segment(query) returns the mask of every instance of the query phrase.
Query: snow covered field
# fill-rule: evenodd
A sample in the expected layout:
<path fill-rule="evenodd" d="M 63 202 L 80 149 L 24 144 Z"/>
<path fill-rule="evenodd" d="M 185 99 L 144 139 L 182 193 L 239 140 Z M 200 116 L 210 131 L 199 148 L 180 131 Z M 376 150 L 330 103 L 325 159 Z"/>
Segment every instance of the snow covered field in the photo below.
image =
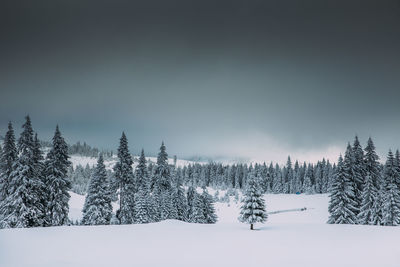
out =
<path fill-rule="evenodd" d="M 49 267 L 72 266 L 76 267 L 101 266 L 206 266 L 262 266 L 285 267 L 298 266 L 313 267 L 331 266 L 340 267 L 347 266 L 396 267 L 400 266 L 400 227 L 386 227 L 343 225 L 326 225 L 328 199 L 327 195 L 266 195 L 267 211 L 283 210 L 307 207 L 307 211 L 302 211 L 270 214 L 266 224 L 256 224 L 257 231 L 250 231 L 248 226 L 237 221 L 239 203 L 217 203 L 216 207 L 220 222 L 214 225 L 189 224 L 177 221 L 167 221 L 146 225 L 53 227 L 49 228 L 0 230 L 0 267 L 22 267 L 26 266 Z M 72 194 L 70 217 L 79 218 L 84 197 Z"/>

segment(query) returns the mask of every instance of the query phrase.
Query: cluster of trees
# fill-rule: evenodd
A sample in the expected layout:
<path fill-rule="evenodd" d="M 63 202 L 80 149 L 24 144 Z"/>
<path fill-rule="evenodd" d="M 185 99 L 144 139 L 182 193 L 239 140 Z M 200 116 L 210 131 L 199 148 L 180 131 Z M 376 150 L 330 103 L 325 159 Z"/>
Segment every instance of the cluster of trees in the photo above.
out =
<path fill-rule="evenodd" d="M 260 189 L 262 193 L 303 193 L 312 194 L 329 192 L 333 179 L 336 168 L 335 164 L 333 165 L 328 161 L 324 159 L 316 164 L 309 164 L 305 163 L 301 164 L 297 161 L 293 164 L 289 155 L 286 165 L 282 167 L 277 164 L 270 163 L 267 167 L 266 163 L 251 165 L 244 164 L 222 165 L 221 163 L 193 164 L 177 169 L 177 176 L 182 179 L 185 185 L 194 184 L 192 185 L 201 187 L 208 186 L 218 189 L 244 189 L 250 173 L 253 173 L 259 181 Z"/>
<path fill-rule="evenodd" d="M 67 170 L 70 163 L 68 160 L 67 145 L 62 136 L 57 125 L 52 142 L 52 147 L 44 159 L 41 149 L 40 143 L 37 136 L 33 131 L 30 119 L 28 115 L 25 122 L 22 127 L 22 133 L 16 143 L 13 127 L 10 121 L 8 125 L 8 130 L 5 137 L 0 157 L 0 228 L 21 227 L 54 226 L 63 225 L 68 222 L 68 203 L 70 196 L 68 192 L 70 188 L 70 182 L 67 176 Z"/>
<path fill-rule="evenodd" d="M 83 166 L 79 164 L 75 166 L 75 168 L 71 165 L 68 169 L 68 177 L 70 178 L 71 184 L 71 191 L 75 193 L 80 195 L 84 195 L 87 193 L 89 185 L 90 180 L 95 171 L 95 167 L 92 167 L 88 164 L 86 164 L 84 168 Z M 113 174 L 111 170 L 106 170 L 108 180 L 111 181 Z M 100 153 L 104 160 L 104 154 Z M 112 199 L 115 199 L 115 195 L 114 198 Z"/>
<path fill-rule="evenodd" d="M 362 224 L 395 226 L 400 224 L 400 152 L 397 150 L 394 156 L 390 150 L 384 167 L 378 162 L 379 158 L 375 151 L 375 145 L 370 137 L 364 150 L 356 137 L 352 147 L 348 144 L 344 157 L 340 156 L 338 162 L 336 173 L 331 190 L 331 197 L 329 207 L 330 217 L 328 223 L 337 224 Z"/>
<path fill-rule="evenodd" d="M 204 187 L 200 195 L 193 186 L 189 187 L 186 195 L 180 177 L 175 175 L 176 166 L 168 164 L 168 156 L 164 143 L 161 145 L 156 164 L 148 167 L 144 153 L 142 149 L 138 164 L 134 170 L 132 166 L 133 160 L 128 148 L 128 140 L 123 132 L 118 150 L 118 161 L 114 167 L 113 179 L 108 181 L 102 155 L 99 158 L 96 167 L 91 179 L 84 207 L 82 224 L 89 225 L 110 224 L 112 216 L 112 197 L 115 192 L 119 197 L 119 208 L 116 213 L 116 223 L 125 224 L 157 222 L 168 219 L 173 219 L 195 223 L 215 223 L 217 219 L 211 196 Z M 153 170 L 149 173 L 149 168 Z"/>
<path fill-rule="evenodd" d="M 101 152 L 103 155 L 103 157 L 111 157 L 113 156 L 113 152 L 112 151 L 104 150 L 100 152 L 101 151 L 97 148 L 92 147 L 85 142 L 82 144 L 78 141 L 77 143 L 69 146 L 68 148 L 68 152 L 70 155 L 75 154 L 91 157 L 98 157 Z"/>
<path fill-rule="evenodd" d="M 215 223 L 217 219 L 213 204 L 213 199 L 204 187 L 201 195 L 193 187 L 189 187 L 187 195 L 182 185 L 182 181 L 177 178 L 175 166 L 169 165 L 165 146 L 162 144 L 156 164 L 148 167 L 143 150 L 135 170 L 133 170 L 133 160 L 128 148 L 128 143 L 124 133 L 121 138 L 118 150 L 118 161 L 111 176 L 105 169 L 103 154 L 99 156 L 97 165 L 94 169 L 77 167 L 74 171 L 69 160 L 68 147 L 57 126 L 51 143 L 51 147 L 45 158 L 41 149 L 41 143 L 33 130 L 30 118 L 27 115 L 20 138 L 16 141 L 12 123 L 8 123 L 8 130 L 4 138 L 3 147 L 0 146 L 0 228 L 56 226 L 69 224 L 68 213 L 69 209 L 68 202 L 70 198 L 69 191 L 73 188 L 71 181 L 81 180 L 67 175 L 79 172 L 83 176 L 90 177 L 90 182 L 88 187 L 84 189 L 87 193 L 83 213 L 82 224 L 88 225 L 97 224 L 110 224 L 112 216 L 112 201 L 119 200 L 120 207 L 115 216 L 115 223 L 123 224 L 156 222 L 167 219 L 174 219 L 197 223 Z M 73 146 L 75 151 L 81 153 L 93 153 L 97 151 L 86 145 L 78 145 Z M 81 184 L 77 189 L 81 189 L 85 186 Z"/>

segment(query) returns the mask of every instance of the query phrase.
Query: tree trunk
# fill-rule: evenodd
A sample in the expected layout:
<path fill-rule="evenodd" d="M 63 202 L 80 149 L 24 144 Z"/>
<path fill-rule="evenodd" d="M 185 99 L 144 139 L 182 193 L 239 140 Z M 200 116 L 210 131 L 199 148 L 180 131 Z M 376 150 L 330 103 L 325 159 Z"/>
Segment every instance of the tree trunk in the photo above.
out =
<path fill-rule="evenodd" d="M 255 230 L 253 228 L 253 224 L 250 225 L 250 230 Z"/>

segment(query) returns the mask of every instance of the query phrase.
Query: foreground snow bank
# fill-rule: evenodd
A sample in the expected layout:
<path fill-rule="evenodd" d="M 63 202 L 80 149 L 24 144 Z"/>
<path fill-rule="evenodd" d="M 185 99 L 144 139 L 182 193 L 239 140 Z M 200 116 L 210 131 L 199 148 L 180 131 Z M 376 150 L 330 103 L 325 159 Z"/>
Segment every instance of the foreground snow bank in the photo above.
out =
<path fill-rule="evenodd" d="M 384 227 L 341 225 L 326 225 L 328 199 L 326 195 L 307 196 L 303 195 L 266 195 L 268 211 L 307 207 L 306 211 L 284 213 L 269 215 L 269 221 L 264 225 L 256 224 L 257 231 L 248 231 L 248 226 L 237 222 L 238 204 L 217 203 L 216 208 L 221 221 L 214 225 L 201 225 L 172 221 L 143 225 L 105 226 L 86 227 L 82 226 L 0 230 L 0 267 L 22 267 L 27 266 L 48 267 L 129 266 L 202 266 L 271 266 L 275 267 L 322 266 L 343 267 L 347 266 L 396 267 L 400 266 L 400 227 Z"/>

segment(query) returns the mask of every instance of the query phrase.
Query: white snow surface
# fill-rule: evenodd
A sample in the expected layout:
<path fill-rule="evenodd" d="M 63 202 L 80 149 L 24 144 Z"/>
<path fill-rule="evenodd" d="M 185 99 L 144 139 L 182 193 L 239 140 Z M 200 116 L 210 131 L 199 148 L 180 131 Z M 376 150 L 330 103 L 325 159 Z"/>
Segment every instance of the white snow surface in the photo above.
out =
<path fill-rule="evenodd" d="M 258 267 L 262 266 L 283 267 L 359 267 L 400 267 L 400 227 L 389 227 L 346 225 L 327 225 L 328 195 L 265 195 L 268 212 L 306 207 L 307 211 L 290 212 L 270 214 L 266 224 L 255 224 L 256 231 L 250 231 L 248 225 L 237 222 L 240 203 L 236 204 L 231 196 L 231 203 L 215 203 L 219 221 L 215 225 L 192 224 L 171 220 L 158 223 L 138 225 L 88 226 L 73 226 L 26 229 L 0 229 L 0 267 L 62 267 L 66 266 L 83 267 L 107 267 L 112 266 L 129 267 L 204 266 L 235 266 Z M 71 193 L 70 210 L 70 218 L 79 219 L 84 197 Z"/>

